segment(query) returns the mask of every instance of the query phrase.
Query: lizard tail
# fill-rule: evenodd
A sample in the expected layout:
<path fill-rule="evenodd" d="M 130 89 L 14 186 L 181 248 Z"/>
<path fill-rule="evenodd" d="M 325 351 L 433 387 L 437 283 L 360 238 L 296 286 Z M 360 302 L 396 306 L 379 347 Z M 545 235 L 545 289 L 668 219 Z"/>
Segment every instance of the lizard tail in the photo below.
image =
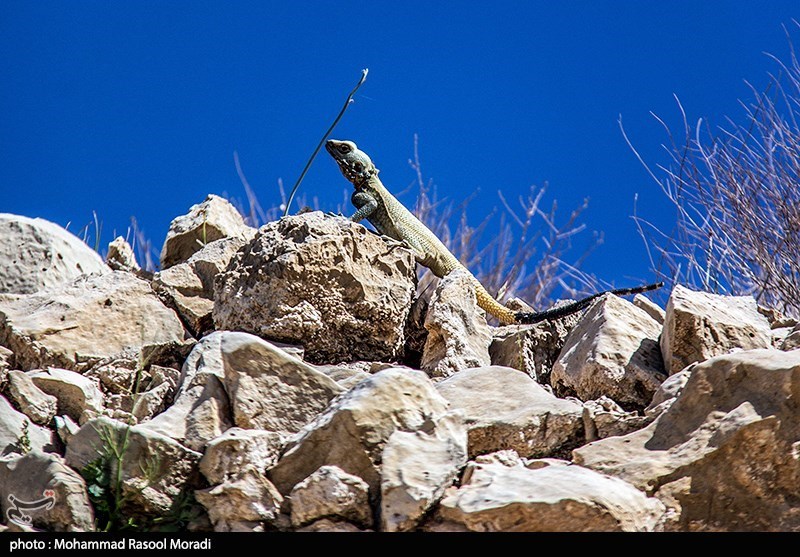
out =
<path fill-rule="evenodd" d="M 540 312 L 534 312 L 530 313 L 522 312 L 513 313 L 514 323 L 523 324 L 533 324 L 544 320 L 561 318 L 579 311 L 587 307 L 596 299 L 606 294 L 611 294 L 622 296 L 641 293 L 657 289 L 663 286 L 664 282 L 660 282 L 639 287 L 611 290 L 597 293 L 573 303 Z"/>

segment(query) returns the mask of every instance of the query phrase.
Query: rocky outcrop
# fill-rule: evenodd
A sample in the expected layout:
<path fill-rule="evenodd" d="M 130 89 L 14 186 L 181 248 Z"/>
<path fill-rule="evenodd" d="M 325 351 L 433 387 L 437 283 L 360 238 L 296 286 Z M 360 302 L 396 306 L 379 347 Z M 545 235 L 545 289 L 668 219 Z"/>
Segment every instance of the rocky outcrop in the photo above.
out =
<path fill-rule="evenodd" d="M 564 461 L 546 460 L 503 462 L 485 456 L 467 466 L 460 489 L 452 488 L 441 502 L 435 521 L 429 529 L 438 530 L 575 532 L 580 531 L 651 531 L 655 529 L 665 509 L 658 500 L 648 497 L 632 486 L 622 481 Z"/>
<path fill-rule="evenodd" d="M 658 323 L 645 312 L 622 298 L 608 294 L 594 302 L 568 337 L 558 359 L 553 367 L 551 382 L 557 393 L 574 394 L 583 400 L 588 400 L 606 396 L 625 407 L 642 408 L 650 402 L 653 394 L 665 377 L 658 340 L 661 329 Z"/>
<path fill-rule="evenodd" d="M 528 376 L 514 369 L 497 366 L 464 370 L 437 384 L 436 389 L 450 404 L 450 408 L 462 411 L 468 428 L 468 448 L 470 457 L 507 449 L 513 450 L 527 457 L 550 456 L 561 451 L 574 448 L 584 436 L 581 405 L 575 401 L 557 398 Z"/>
<path fill-rule="evenodd" d="M 294 487 L 291 493 L 291 521 L 294 528 L 305 526 L 321 519 L 330 519 L 352 523 L 366 528 L 371 526 L 373 521 L 372 512 L 368 498 L 368 485 L 361 478 L 348 474 L 334 466 L 323 466 Z"/>
<path fill-rule="evenodd" d="M 175 218 L 171 223 L 160 255 L 161 269 L 165 270 L 176 264 L 187 261 L 192 255 L 211 243 L 222 238 L 240 238 L 248 241 L 256 231 L 245 224 L 242 216 L 230 202 L 218 196 L 211 194 L 203 202 L 192 206 L 187 214 Z"/>
<path fill-rule="evenodd" d="M 800 392 L 800 351 L 761 350 L 744 351 L 715 357 L 695 365 L 687 382 L 673 403 L 648 426 L 636 432 L 591 443 L 573 452 L 575 462 L 627 481 L 663 500 L 670 509 L 671 518 L 664 527 L 677 530 L 795 530 L 800 528 L 800 512 L 797 505 L 800 489 L 797 444 L 800 437 L 800 417 L 795 402 Z"/>
<path fill-rule="evenodd" d="M 769 320 L 759 312 L 755 300 L 749 296 L 735 297 L 698 292 L 676 285 L 672 292 L 667 305 L 663 331 L 660 344 L 666 371 L 670 375 L 680 371 L 692 363 L 701 362 L 715 356 L 735 351 L 771 347 L 771 336 Z"/>
<path fill-rule="evenodd" d="M 41 425 L 46 425 L 55 417 L 57 406 L 57 399 L 40 390 L 26 373 L 19 371 L 13 370 L 8 373 L 8 394 L 19 410 L 27 416 L 34 423 Z"/>
<path fill-rule="evenodd" d="M 140 271 L 141 268 L 136 259 L 133 249 L 123 236 L 119 236 L 109 243 L 106 259 L 106 263 L 111 269 L 124 271 L 135 272 Z"/>
<path fill-rule="evenodd" d="M 74 420 L 82 424 L 88 420 L 103 413 L 104 406 L 102 393 L 95 382 L 75 372 L 57 368 L 49 368 L 45 370 L 30 372 L 28 376 L 37 388 L 56 399 L 58 413 L 67 415 Z"/>
<path fill-rule="evenodd" d="M 185 335 L 182 325 L 173 311 L 165 307 L 154 294 L 147 282 L 123 271 L 113 271 L 104 274 L 81 277 L 57 290 L 51 290 L 7 301 L 0 301 L 0 343 L 14 351 L 17 368 L 27 370 L 52 366 L 78 371 L 84 371 L 104 360 L 125 358 L 138 360 L 145 346 L 181 342 Z"/>
<path fill-rule="evenodd" d="M 311 363 L 326 363 L 364 359 L 398 359 L 404 344 L 403 329 L 415 285 L 415 262 L 411 251 L 399 244 L 389 244 L 360 225 L 343 218 L 330 218 L 317 211 L 285 218 L 262 227 L 251 241 L 238 251 L 224 272 L 216 279 L 213 317 L 216 328 L 249 332 L 263 338 L 304 345 L 307 358 Z"/>
<path fill-rule="evenodd" d="M 0 260 L 7 263 L 0 266 L 0 294 L 31 294 L 68 283 L 81 276 L 106 273 L 110 270 L 97 253 L 70 232 L 51 222 L 40 218 L 32 218 L 0 212 Z"/>
<path fill-rule="evenodd" d="M 422 355 L 421 368 L 433 377 L 447 377 L 463 369 L 490 365 L 490 359 L 488 350 L 492 339 L 491 332 L 483 313 L 478 307 L 475 295 L 475 288 L 467 270 L 455 270 L 440 281 L 431 300 L 424 323 L 428 332 Z"/>

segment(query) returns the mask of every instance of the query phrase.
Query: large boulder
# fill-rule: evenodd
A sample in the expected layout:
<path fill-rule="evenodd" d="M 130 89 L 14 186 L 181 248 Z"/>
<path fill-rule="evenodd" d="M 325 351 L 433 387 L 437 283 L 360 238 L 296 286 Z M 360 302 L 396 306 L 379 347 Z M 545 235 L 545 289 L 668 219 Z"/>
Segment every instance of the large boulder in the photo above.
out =
<path fill-rule="evenodd" d="M 288 435 L 297 432 L 324 410 L 335 396 L 344 391 L 335 381 L 302 361 L 268 342 L 248 333 L 227 332 L 221 338 L 220 347 L 225 375 L 224 382 L 231 404 L 234 422 L 240 428 L 263 429 Z"/>
<path fill-rule="evenodd" d="M 436 519 L 443 524 L 431 529 L 459 529 L 452 526 L 473 531 L 564 532 L 587 531 L 651 531 L 655 529 L 665 509 L 657 499 L 649 498 L 632 486 L 622 481 L 564 461 L 542 460 L 527 462 L 504 462 L 482 456 L 477 462 L 470 463 L 458 489 L 452 488 L 441 502 Z"/>
<path fill-rule="evenodd" d="M 491 331 L 486 322 L 483 311 L 479 309 L 475 295 L 475 288 L 468 270 L 457 270 L 450 273 L 440 281 L 430 302 L 424 324 L 428 332 L 422 355 L 421 368 L 433 377 L 447 377 L 463 369 L 489 365 L 490 359 L 488 350 L 492 339 Z"/>
<path fill-rule="evenodd" d="M 125 271 L 113 271 L 104 274 L 81 277 L 60 288 L 0 302 L 0 343 L 14 351 L 17 367 L 24 370 L 53 366 L 82 372 L 103 360 L 125 358 L 138 360 L 145 346 L 183 342 L 185 334 L 180 321 L 174 312 L 163 305 L 153 292 L 149 283 Z"/>
<path fill-rule="evenodd" d="M 53 396 L 49 395 L 38 388 L 26 373 L 12 369 L 8 374 L 8 394 L 19 409 L 35 423 L 41 425 L 47 425 L 56 414 L 57 406 L 57 399 Z"/>
<path fill-rule="evenodd" d="M 161 269 L 166 269 L 178 263 L 186 261 L 195 253 L 199 251 L 205 246 L 221 238 L 234 237 L 245 239 L 250 239 L 255 232 L 253 228 L 245 224 L 242 216 L 230 202 L 218 196 L 211 194 L 201 203 L 192 206 L 187 214 L 175 218 L 171 223 L 160 255 Z"/>
<path fill-rule="evenodd" d="M 612 437 L 591 443 L 572 452 L 576 463 L 619 477 L 660 498 L 670 507 L 672 518 L 666 527 L 678 530 L 796 530 L 800 528 L 800 462 L 797 457 L 800 421 L 796 400 L 800 399 L 800 351 L 783 352 L 770 349 L 758 349 L 718 356 L 697 364 L 674 402 L 645 428 L 621 437 Z"/>
<path fill-rule="evenodd" d="M 575 447 L 583 437 L 582 406 L 575 401 L 557 398 L 527 375 L 514 369 L 498 366 L 464 370 L 435 385 L 437 390 L 450 404 L 451 409 L 463 411 L 468 430 L 468 447 L 470 457 L 507 449 L 511 449 L 526 457 L 550 456 L 555 453 Z"/>
<path fill-rule="evenodd" d="M 289 494 L 294 486 L 321 467 L 327 465 L 336 466 L 346 472 L 361 478 L 369 485 L 373 498 L 378 493 L 380 485 L 380 464 L 383 450 L 390 436 L 397 430 L 412 432 L 421 430 L 431 433 L 435 432 L 440 419 L 446 415 L 448 403 L 435 389 L 429 378 L 421 371 L 390 368 L 372 375 L 347 392 L 334 399 L 326 410 L 291 439 L 285 452 L 275 467 L 268 471 L 269 477 L 282 493 Z"/>
<path fill-rule="evenodd" d="M 668 301 L 660 344 L 666 371 L 670 375 L 678 372 L 694 362 L 701 362 L 715 356 L 735 351 L 772 347 L 769 320 L 758 311 L 758 306 L 751 296 L 724 296 L 690 290 L 678 284 L 673 290 Z"/>
<path fill-rule="evenodd" d="M 224 370 L 220 345 L 227 332 L 215 332 L 205 337 L 196 344 L 184 362 L 172 405 L 164 411 L 140 426 L 171 438 L 193 450 L 202 451 L 208 442 L 216 438 L 234 425 L 231 412 L 229 398 L 224 386 Z"/>
<path fill-rule="evenodd" d="M 53 223 L 40 218 L 32 218 L 0 212 L 0 261 L 8 262 L 0 266 L 0 293 L 29 294 L 67 283 L 80 276 L 96 273 L 105 273 L 110 271 L 98 254 L 73 234 Z"/>
<path fill-rule="evenodd" d="M 294 527 L 301 527 L 324 518 L 350 522 L 369 528 L 373 523 L 372 510 L 369 503 L 368 493 L 369 487 L 361 478 L 349 474 L 334 466 L 323 466 L 293 488 L 291 495 L 291 522 Z"/>
<path fill-rule="evenodd" d="M 85 481 L 77 472 L 67 466 L 59 455 L 33 451 L 24 455 L 0 460 L 0 507 L 3 517 L 23 522 L 26 515 L 32 520 L 31 525 L 50 531 L 73 532 L 94 530 L 94 513 L 87 494 Z M 28 510 L 21 506 L 25 503 L 41 502 L 35 508 Z"/>
<path fill-rule="evenodd" d="M 665 378 L 658 340 L 661 329 L 660 325 L 645 312 L 626 300 L 610 294 L 606 294 L 593 303 L 570 334 L 552 371 L 551 382 L 557 393 L 574 394 L 583 400 L 595 399 L 605 395 L 623 406 L 642 408 L 648 404 L 659 385 Z"/>
<path fill-rule="evenodd" d="M 56 452 L 58 443 L 55 434 L 50 430 L 35 424 L 24 414 L 16 410 L 4 396 L 0 395 L 0 455 L 6 455 L 14 453 L 23 454 L 31 450 L 37 450 L 47 452 Z"/>
<path fill-rule="evenodd" d="M 330 218 L 318 211 L 284 218 L 263 226 L 251 241 L 238 251 L 224 272 L 216 278 L 213 317 L 216 328 L 249 332 L 268 339 L 304 345 L 307 359 L 313 363 L 325 363 L 363 359 L 395 360 L 400 356 L 404 343 L 404 327 L 415 286 L 415 262 L 412 252 L 398 243 L 388 243 L 360 225 L 343 218 Z"/>
<path fill-rule="evenodd" d="M 82 424 L 89 419 L 102 413 L 104 408 L 103 396 L 96 382 L 73 371 L 56 368 L 49 368 L 41 371 L 28 372 L 28 376 L 38 389 L 55 398 L 57 402 L 58 413 L 67 415 L 74 420 Z"/>
<path fill-rule="evenodd" d="M 263 523 L 272 523 L 279 518 L 283 497 L 277 490 L 264 476 L 262 472 L 249 468 L 234 477 L 218 485 L 203 490 L 195 490 L 194 495 L 198 502 L 206 509 L 215 531 L 227 532 L 232 531 L 263 531 Z"/>

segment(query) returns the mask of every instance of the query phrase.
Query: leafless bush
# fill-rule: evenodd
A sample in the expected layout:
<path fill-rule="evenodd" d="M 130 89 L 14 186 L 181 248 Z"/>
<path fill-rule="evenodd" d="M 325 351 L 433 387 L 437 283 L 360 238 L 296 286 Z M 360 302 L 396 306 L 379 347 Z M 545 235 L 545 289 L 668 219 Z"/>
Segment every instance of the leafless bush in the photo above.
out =
<path fill-rule="evenodd" d="M 638 214 L 633 217 L 648 250 L 651 268 L 665 280 L 712 292 L 754 296 L 759 303 L 795 316 L 800 315 L 800 195 L 800 65 L 792 47 L 788 64 L 772 57 L 780 71 L 769 74 L 769 84 L 762 93 L 749 85 L 754 99 L 742 105 L 746 113 L 742 124 L 730 120 L 714 133 L 701 119 L 694 128 L 690 126 L 678 100 L 683 119 L 683 140 L 678 144 L 665 123 L 656 117 L 666 129 L 669 139 L 670 164 L 658 167 L 658 176 L 640 159 L 676 211 L 676 224 L 672 233 L 666 233 Z"/>
<path fill-rule="evenodd" d="M 471 197 L 457 205 L 447 204 L 437 198 L 432 182 L 424 180 L 418 149 L 418 137 L 414 138 L 414 158 L 408 161 L 416 173 L 415 185 L 419 191 L 414 214 L 431 229 L 465 266 L 473 272 L 489 293 L 501 300 L 517 296 L 538 309 L 549 307 L 557 296 L 573 298 L 593 293 L 599 288 L 599 280 L 579 269 L 591 251 L 602 243 L 602 236 L 595 233 L 588 248 L 570 264 L 565 257 L 572 248 L 572 238 L 585 230 L 585 225 L 578 223 L 579 217 L 589 204 L 587 199 L 562 223 L 558 224 L 556 219 L 557 205 L 555 201 L 547 208 L 542 205 L 547 186 L 531 188 L 529 194 L 518 198 L 519 208 L 513 209 L 499 190 L 498 194 L 505 210 L 498 216 L 496 210 L 488 214 L 477 227 L 470 227 L 465 212 Z M 420 269 L 420 289 L 429 289 L 436 279 L 427 269 Z M 486 241 L 486 230 L 497 220 L 490 240 Z M 449 224 L 457 219 L 458 223 L 454 231 Z"/>

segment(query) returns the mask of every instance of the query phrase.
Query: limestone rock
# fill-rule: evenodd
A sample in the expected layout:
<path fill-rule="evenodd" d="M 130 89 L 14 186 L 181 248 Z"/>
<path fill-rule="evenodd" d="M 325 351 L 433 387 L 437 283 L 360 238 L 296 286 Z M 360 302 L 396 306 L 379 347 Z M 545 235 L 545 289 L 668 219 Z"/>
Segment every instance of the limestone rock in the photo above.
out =
<path fill-rule="evenodd" d="M 469 464 L 459 489 L 451 488 L 440 504 L 438 515 L 440 521 L 460 525 L 472 531 L 653 531 L 665 509 L 658 500 L 648 497 L 629 484 L 582 467 L 551 461 L 535 461 L 527 465 L 519 464 L 509 466 L 494 462 Z"/>
<path fill-rule="evenodd" d="M 358 532 L 371 531 L 369 530 L 361 530 L 356 526 L 346 522 L 339 522 L 328 519 L 321 519 L 307 526 L 297 529 L 298 532 Z"/>
<path fill-rule="evenodd" d="M 54 416 L 54 423 L 57 435 L 64 445 L 68 444 L 73 435 L 74 435 L 79 431 L 80 427 L 76 422 L 66 415 Z"/>
<path fill-rule="evenodd" d="M 28 376 L 36 386 L 45 393 L 57 399 L 58 413 L 69 415 L 74 420 L 82 424 L 88 419 L 102 413 L 104 408 L 102 392 L 94 381 L 72 371 L 56 368 L 49 368 L 46 370 L 29 372 Z"/>
<path fill-rule="evenodd" d="M 22 454 L 32 450 L 37 450 L 45 452 L 57 452 L 57 441 L 53 432 L 46 428 L 33 424 L 28 417 L 14 409 L 6 398 L 0 394 L 0 455 L 5 456 L 13 453 Z"/>
<path fill-rule="evenodd" d="M 452 409 L 462 410 L 468 429 L 468 447 L 470 457 L 511 448 L 524 456 L 548 456 L 558 451 L 574 447 L 583 437 L 582 406 L 576 402 L 557 398 L 525 374 L 499 365 L 462 371 L 436 385 L 438 392 L 449 402 Z"/>
<path fill-rule="evenodd" d="M 40 218 L 32 218 L 0 212 L 0 261 L 9 262 L 0 266 L 0 293 L 30 294 L 67 283 L 80 276 L 96 273 L 107 273 L 109 269 L 98 254 L 74 235 L 56 224 Z"/>
<path fill-rule="evenodd" d="M 209 243 L 193 254 L 187 261 L 176 264 L 154 275 L 152 285 L 168 306 L 173 308 L 178 313 L 194 335 L 198 337 L 205 332 L 213 329 L 212 312 L 213 308 L 214 282 L 215 277 L 226 268 L 236 251 L 246 243 L 245 239 L 238 236 L 222 238 Z"/>
<path fill-rule="evenodd" d="M 21 456 L 0 460 L 0 507 L 4 519 L 16 516 L 18 521 L 25 523 L 23 514 L 28 516 L 32 521 L 32 525 L 50 531 L 67 532 L 94 531 L 94 513 L 88 498 L 85 482 L 79 474 L 67 466 L 61 457 L 56 455 L 37 451 L 33 451 Z M 33 510 L 16 509 L 12 501 L 27 502 L 38 501 L 48 497 L 53 499 L 53 503 Z"/>
<path fill-rule="evenodd" d="M 56 398 L 41 391 L 33 382 L 28 375 L 20 371 L 13 370 L 8 373 L 9 380 L 8 393 L 19 409 L 35 423 L 41 425 L 47 425 L 56 414 L 57 402 Z"/>
<path fill-rule="evenodd" d="M 316 369 L 335 381 L 342 387 L 347 390 L 351 389 L 361 381 L 369 377 L 370 373 L 357 368 L 349 367 L 343 365 L 337 366 L 326 366 L 315 366 Z"/>
<path fill-rule="evenodd" d="M 222 484 L 203 490 L 196 490 L 194 494 L 198 502 L 205 507 L 214 526 L 214 531 L 241 531 L 243 524 L 258 522 L 272 522 L 278 517 L 283 498 L 277 490 L 263 475 L 249 468 L 246 472 Z"/>
<path fill-rule="evenodd" d="M 271 467 L 277 462 L 280 450 L 283 445 L 283 438 L 280 434 L 268 431 L 243 429 L 234 427 L 229 429 L 223 434 L 209 442 L 199 466 L 202 473 L 211 485 L 221 484 L 237 477 L 244 471 L 250 469 L 261 471 Z"/>
<path fill-rule="evenodd" d="M 268 342 L 248 333 L 228 332 L 222 336 L 220 346 L 225 374 L 225 386 L 230 398 L 235 424 L 241 428 L 262 429 L 287 434 L 296 433 L 326 408 L 330 400 L 345 390 L 334 381 L 302 361 L 284 352 Z"/>
<path fill-rule="evenodd" d="M 134 272 L 142 270 L 137 261 L 132 247 L 122 236 L 118 236 L 113 241 L 109 243 L 106 259 L 106 263 L 111 269 L 116 270 Z"/>
<path fill-rule="evenodd" d="M 215 280 L 215 302 L 213 316 L 216 328 L 250 332 L 261 337 L 305 346 L 307 360 L 313 363 L 326 363 L 364 359 L 396 360 L 404 345 L 403 328 L 415 286 L 415 262 L 411 251 L 397 243 L 391 245 L 362 226 L 343 218 L 330 218 L 318 211 L 284 218 L 260 228 L 255 238 L 237 252 L 226 270 Z"/>
<path fill-rule="evenodd" d="M 69 441 L 65 457 L 68 465 L 76 470 L 80 470 L 108 454 L 112 444 L 117 452 L 125 452 L 122 464 L 122 493 L 116 496 L 124 498 L 123 511 L 131 517 L 149 517 L 167 514 L 178 498 L 183 496 L 194 480 L 201 454 L 186 448 L 170 438 L 138 426 L 129 426 L 121 422 L 104 417 L 89 420 Z M 116 473 L 116 460 L 110 459 L 111 473 Z"/>
<path fill-rule="evenodd" d="M 694 364 L 681 371 L 672 375 L 665 380 L 659 387 L 653 397 L 652 401 L 645 409 L 645 414 L 649 417 L 654 418 L 668 408 L 673 403 L 685 386 L 691 374 Z"/>
<path fill-rule="evenodd" d="M 766 317 L 759 312 L 755 300 L 749 296 L 725 296 L 693 291 L 678 285 L 672 291 L 667 306 L 663 332 L 660 343 L 666 371 L 671 375 L 680 371 L 691 363 L 704 361 L 712 357 L 741 349 L 769 348 L 771 344 L 770 326 Z"/>
<path fill-rule="evenodd" d="M 800 325 L 795 325 L 792 329 L 784 339 L 780 347 L 781 350 L 788 351 L 800 348 Z"/>
<path fill-rule="evenodd" d="M 649 315 L 626 300 L 608 293 L 593 303 L 570 334 L 560 355 L 553 368 L 551 381 L 557 393 L 575 394 L 583 400 L 595 399 L 605 395 L 624 407 L 643 407 L 648 404 L 658 386 L 665 378 L 658 340 L 662 328 Z"/>
<path fill-rule="evenodd" d="M 570 332 L 580 320 L 581 313 L 574 313 L 557 320 L 546 320 L 536 324 L 522 327 L 514 325 L 495 328 L 493 332 L 494 338 L 490 347 L 491 365 L 513 368 L 526 373 L 540 384 L 549 385 L 553 365 L 557 359 Z M 557 302 L 553 307 L 571 303 L 572 299 Z"/>
<path fill-rule="evenodd" d="M 294 527 L 304 526 L 322 518 L 334 518 L 351 522 L 366 527 L 372 526 L 372 511 L 368 499 L 368 485 L 361 478 L 348 474 L 334 466 L 323 466 L 293 488 L 290 498 L 291 502 L 291 520 Z"/>
<path fill-rule="evenodd" d="M 192 206 L 187 214 L 177 217 L 172 221 L 160 255 L 161 269 L 164 270 L 178 263 L 186 261 L 194 254 L 210 243 L 222 238 L 233 237 L 249 240 L 255 232 L 253 228 L 246 225 L 241 215 L 231 203 L 221 197 L 211 194 L 203 202 Z"/>
<path fill-rule="evenodd" d="M 644 311 L 660 325 L 663 325 L 665 318 L 665 311 L 654 302 L 642 294 L 635 294 L 633 301 L 633 305 Z"/>
<path fill-rule="evenodd" d="M 14 367 L 14 356 L 12 351 L 5 347 L 0 346 L 0 373 L 4 372 Z M 0 386 L 2 385 L 2 381 L 0 381 Z"/>
<path fill-rule="evenodd" d="M 800 351 L 783 352 L 770 349 L 758 349 L 718 356 L 695 365 L 687 382 L 677 399 L 646 428 L 621 437 L 613 437 L 594 442 L 572 452 L 576 463 L 619 477 L 663 499 L 674 515 L 667 528 L 684 530 L 797 530 L 800 526 L 800 512 L 796 504 L 800 497 L 800 468 L 797 457 L 800 422 L 796 401 L 800 392 Z"/>
<path fill-rule="evenodd" d="M 326 465 L 336 466 L 348 473 L 362 478 L 370 486 L 371 494 L 377 494 L 380 483 L 379 465 L 385 444 L 395 430 L 414 432 L 420 430 L 432 432 L 447 410 L 447 401 L 436 391 L 428 377 L 421 371 L 394 369 L 387 369 L 377 373 L 359 383 L 356 387 L 334 399 L 325 411 L 290 440 L 287 449 L 276 466 L 267 473 L 269 477 L 282 493 L 288 494 L 294 486 L 319 468 Z"/>
<path fill-rule="evenodd" d="M 457 270 L 450 273 L 440 281 L 431 300 L 424 323 L 428 333 L 421 360 L 421 368 L 433 377 L 447 377 L 463 369 L 490 365 L 490 359 L 488 350 L 492 339 L 491 332 L 482 310 L 478 307 L 475 295 L 475 289 L 468 271 L 464 270 Z"/>
<path fill-rule="evenodd" d="M 79 371 L 83 371 L 104 360 L 126 357 L 137 361 L 144 346 L 183 341 L 185 332 L 174 312 L 163 305 L 152 291 L 148 283 L 127 272 L 113 271 L 104 274 L 82 277 L 56 290 L 45 291 L 0 304 L 0 343 L 14 351 L 18 368 L 25 370 L 52 366 Z"/>
<path fill-rule="evenodd" d="M 196 344 L 184 362 L 173 404 L 163 412 L 139 426 L 172 438 L 192 450 L 202 451 L 206 444 L 233 426 L 229 400 L 223 384 L 224 373 L 220 343 L 226 332 L 217 332 L 206 336 Z"/>
<path fill-rule="evenodd" d="M 647 415 L 640 415 L 635 412 L 626 412 L 610 398 L 603 396 L 596 400 L 586 401 L 583 405 L 583 420 L 586 433 L 586 441 L 589 442 L 606 437 L 624 435 L 632 431 L 640 429 L 650 423 L 655 416 Z"/>
<path fill-rule="evenodd" d="M 423 517 L 439 500 L 452 484 L 467 461 L 467 437 L 463 414 L 459 412 L 451 412 L 439 420 L 433 432 L 418 431 L 414 432 L 396 431 L 390 436 L 383 451 L 381 473 L 381 522 L 383 531 L 405 531 L 413 529 Z"/>

